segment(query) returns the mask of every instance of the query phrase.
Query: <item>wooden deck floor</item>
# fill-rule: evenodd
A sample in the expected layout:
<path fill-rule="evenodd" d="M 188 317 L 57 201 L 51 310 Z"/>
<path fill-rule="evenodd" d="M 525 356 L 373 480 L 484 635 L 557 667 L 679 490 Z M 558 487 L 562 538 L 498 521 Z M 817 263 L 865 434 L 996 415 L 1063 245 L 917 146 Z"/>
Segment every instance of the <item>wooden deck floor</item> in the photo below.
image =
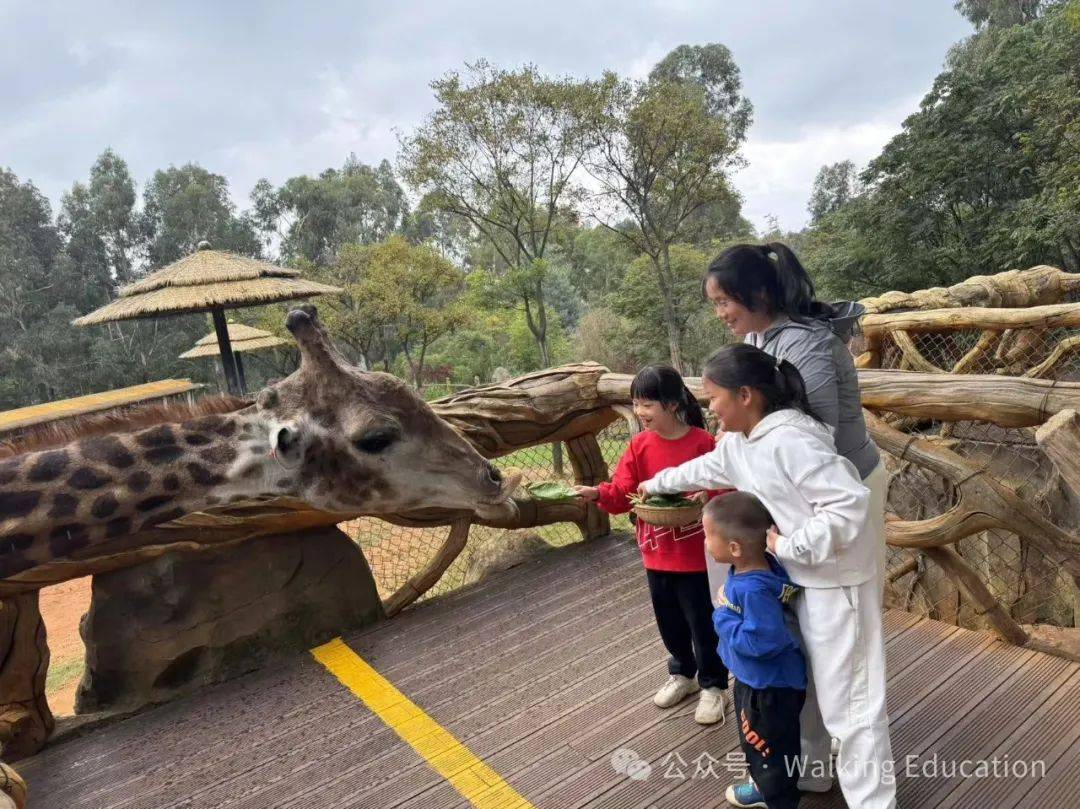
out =
<path fill-rule="evenodd" d="M 723 790 L 730 779 L 727 754 L 738 749 L 731 715 L 724 726 L 701 728 L 692 721 L 693 701 L 667 712 L 654 708 L 649 697 L 667 676 L 636 548 L 627 537 L 614 537 L 546 555 L 495 576 L 476 587 L 410 610 L 389 622 L 345 638 L 346 643 L 534 805 L 553 808 L 724 807 Z M 299 655 L 274 669 L 261 671 L 49 748 L 19 767 L 31 786 L 32 806 L 42 809 L 341 807 L 436 809 L 470 804 L 309 655 Z M 1002 644 L 985 635 L 891 611 L 887 613 L 889 701 L 901 807 L 1066 807 L 1080 805 L 1080 664 Z M 948 770 L 957 761 L 995 760 L 1014 777 L 965 778 Z M 634 781 L 612 768 L 612 754 L 627 749 L 652 765 L 650 777 Z M 803 809 L 845 806 L 838 789 L 829 794 L 804 797 Z M 938 762 L 938 777 L 908 776 L 903 770 L 908 756 L 918 757 L 917 767 Z M 1045 769 L 1044 777 L 1015 777 L 1020 762 Z"/>

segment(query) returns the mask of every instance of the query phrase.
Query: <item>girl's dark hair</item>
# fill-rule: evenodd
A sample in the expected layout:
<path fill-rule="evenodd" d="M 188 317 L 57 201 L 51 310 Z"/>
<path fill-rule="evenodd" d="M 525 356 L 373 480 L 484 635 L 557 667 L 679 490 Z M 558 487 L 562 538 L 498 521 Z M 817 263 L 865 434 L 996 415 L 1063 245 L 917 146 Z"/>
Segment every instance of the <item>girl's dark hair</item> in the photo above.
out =
<path fill-rule="evenodd" d="M 773 356 L 750 344 L 741 343 L 723 346 L 709 358 L 704 367 L 703 376 L 718 387 L 735 391 L 744 386 L 760 392 L 766 401 L 765 414 L 786 408 L 796 408 L 816 419 L 820 420 L 811 407 L 807 397 L 804 382 L 797 368 L 787 360 L 783 360 L 778 364 Z"/>
<path fill-rule="evenodd" d="M 794 253 L 784 243 L 772 242 L 764 245 L 739 244 L 726 249 L 710 263 L 702 283 L 702 292 L 710 278 L 731 298 L 752 311 L 764 311 L 769 314 L 783 313 L 796 320 L 811 318 L 826 319 L 833 315 L 832 307 L 815 299 L 815 290 L 811 278 Z"/>
<path fill-rule="evenodd" d="M 705 428 L 705 422 L 702 410 L 691 391 L 687 388 L 680 374 L 673 367 L 665 365 L 649 365 L 638 371 L 631 384 L 631 398 L 655 401 L 665 405 L 675 405 L 677 414 L 682 421 L 693 427 Z"/>

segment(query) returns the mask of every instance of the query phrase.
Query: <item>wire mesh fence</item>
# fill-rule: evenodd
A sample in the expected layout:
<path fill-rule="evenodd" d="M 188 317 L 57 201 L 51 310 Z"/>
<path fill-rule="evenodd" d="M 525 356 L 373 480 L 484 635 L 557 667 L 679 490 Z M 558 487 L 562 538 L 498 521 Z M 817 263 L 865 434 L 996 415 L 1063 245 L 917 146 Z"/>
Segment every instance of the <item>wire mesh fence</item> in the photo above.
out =
<path fill-rule="evenodd" d="M 882 341 L 881 368 L 1026 377 L 1065 382 L 1080 382 L 1080 329 L 1026 328 L 998 332 L 970 330 L 889 335 Z M 1034 428 L 1004 428 L 978 420 L 943 423 L 896 416 L 886 416 L 893 427 L 928 438 L 986 470 L 1058 526 L 1076 528 L 1080 511 L 1036 442 Z M 1074 628 L 1080 610 L 1080 590 L 1061 566 L 1019 535 L 993 528 L 959 540 L 954 547 L 1014 620 L 1021 624 L 1043 623 Z M 889 548 L 888 604 L 963 626 L 982 627 L 981 618 L 942 571 L 916 551 Z M 904 520 L 922 520 L 939 515 L 955 504 L 956 494 L 948 481 L 921 467 L 890 457 L 885 460 L 890 473 L 889 512 Z"/>

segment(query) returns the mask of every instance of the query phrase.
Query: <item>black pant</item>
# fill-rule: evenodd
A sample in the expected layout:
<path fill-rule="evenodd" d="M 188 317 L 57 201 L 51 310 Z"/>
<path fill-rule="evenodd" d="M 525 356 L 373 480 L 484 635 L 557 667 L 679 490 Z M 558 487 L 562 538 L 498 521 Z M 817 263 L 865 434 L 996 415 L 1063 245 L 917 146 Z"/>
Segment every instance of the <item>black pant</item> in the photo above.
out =
<path fill-rule="evenodd" d="M 739 727 L 741 746 L 746 756 L 751 776 L 764 797 L 769 809 L 794 809 L 798 806 L 800 795 L 797 785 L 799 777 L 797 763 L 801 754 L 799 716 L 805 700 L 806 691 L 789 688 L 776 688 L 754 689 L 736 680 L 734 688 L 734 708 Z"/>
<path fill-rule="evenodd" d="M 718 642 L 712 620 L 713 609 L 706 572 L 688 573 L 646 570 L 655 617 L 662 640 L 671 657 L 668 664 L 669 673 L 693 679 L 696 675 L 701 688 L 728 688 L 728 672 L 717 652 Z"/>

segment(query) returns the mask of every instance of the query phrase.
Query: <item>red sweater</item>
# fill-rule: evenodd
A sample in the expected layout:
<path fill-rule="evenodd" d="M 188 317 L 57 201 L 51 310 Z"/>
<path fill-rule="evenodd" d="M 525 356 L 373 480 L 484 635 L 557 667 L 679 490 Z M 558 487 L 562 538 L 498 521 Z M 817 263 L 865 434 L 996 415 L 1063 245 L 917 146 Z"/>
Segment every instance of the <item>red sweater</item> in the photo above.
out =
<path fill-rule="evenodd" d="M 620 460 L 611 482 L 599 484 L 598 507 L 610 514 L 626 513 L 632 508 L 627 496 L 636 492 L 639 484 L 664 469 L 676 466 L 712 451 L 715 447 L 715 438 L 704 429 L 692 427 L 682 438 L 675 440 L 664 439 L 652 431 L 643 431 L 633 437 L 627 450 Z M 704 545 L 704 532 L 700 522 L 680 528 L 659 527 L 637 520 L 636 533 L 645 568 L 658 571 L 681 572 L 704 572 L 706 568 Z"/>

